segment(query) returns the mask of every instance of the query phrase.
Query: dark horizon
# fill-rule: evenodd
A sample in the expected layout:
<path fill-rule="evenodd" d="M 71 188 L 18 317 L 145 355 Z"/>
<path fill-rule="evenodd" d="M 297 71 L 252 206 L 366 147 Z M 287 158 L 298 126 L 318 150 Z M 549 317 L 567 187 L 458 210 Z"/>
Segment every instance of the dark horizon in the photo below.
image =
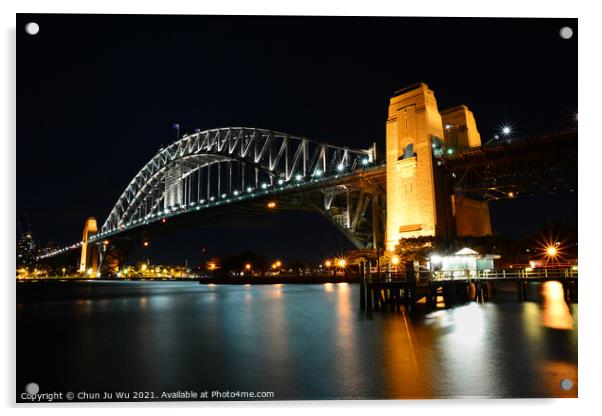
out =
<path fill-rule="evenodd" d="M 338 145 L 367 148 L 375 141 L 382 156 L 388 100 L 396 90 L 423 80 L 435 91 L 440 111 L 464 103 L 475 113 L 483 144 L 492 138 L 503 124 L 513 124 L 513 136 L 522 137 L 575 126 L 577 107 L 577 19 L 381 18 L 225 16 L 47 15 L 18 14 L 17 163 L 17 216 L 28 215 L 35 238 L 42 242 L 71 243 L 79 239 L 86 217 L 95 216 L 100 226 L 128 182 L 159 148 L 176 140 L 172 123 L 182 124 L 181 133 L 208 128 L 243 125 L 283 131 Z M 166 258 L 179 262 L 197 256 L 201 247 L 220 252 L 258 251 L 267 256 L 282 250 L 281 258 L 318 259 L 350 247 L 341 234 L 317 214 L 284 214 L 278 214 L 275 221 L 259 221 L 244 228 L 217 227 L 184 231 L 155 244 Z M 515 238 L 533 232 L 550 221 L 577 222 L 577 193 L 491 203 L 493 232 Z M 40 24 L 40 33 L 33 37 L 21 30 L 29 20 Z M 567 24 L 576 32 L 571 40 L 562 40 L 557 31 Z"/>

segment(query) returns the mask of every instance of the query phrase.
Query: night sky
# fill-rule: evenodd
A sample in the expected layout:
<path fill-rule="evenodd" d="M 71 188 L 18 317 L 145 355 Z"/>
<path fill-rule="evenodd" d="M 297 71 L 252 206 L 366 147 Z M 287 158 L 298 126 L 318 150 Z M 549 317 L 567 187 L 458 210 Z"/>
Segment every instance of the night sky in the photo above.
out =
<path fill-rule="evenodd" d="M 95 216 L 101 226 L 125 186 L 159 148 L 176 140 L 172 124 L 181 123 L 182 132 L 226 126 L 248 126 L 277 130 L 339 145 L 366 148 L 375 142 L 383 155 L 388 100 L 394 91 L 422 80 L 434 90 L 440 110 L 464 103 L 474 112 L 483 143 L 491 138 L 503 123 L 511 123 L 517 137 L 575 126 L 577 107 L 577 19 L 477 19 L 170 16 L 17 15 L 17 211 L 18 219 L 27 213 L 35 239 L 43 242 L 71 243 L 80 240 L 85 218 Z M 210 254 L 236 253 L 247 250 L 259 251 L 269 257 L 316 260 L 352 247 L 319 215 L 287 213 L 241 227 L 197 228 L 156 241 L 143 255 L 162 262 L 198 262 L 202 247 Z M 512 237 L 535 231 L 548 220 L 577 221 L 577 194 L 497 202 L 491 204 L 494 232 Z M 38 22 L 41 31 L 34 37 L 22 30 L 28 21 Z M 568 24 L 576 32 L 571 40 L 561 39 L 557 31 Z"/>

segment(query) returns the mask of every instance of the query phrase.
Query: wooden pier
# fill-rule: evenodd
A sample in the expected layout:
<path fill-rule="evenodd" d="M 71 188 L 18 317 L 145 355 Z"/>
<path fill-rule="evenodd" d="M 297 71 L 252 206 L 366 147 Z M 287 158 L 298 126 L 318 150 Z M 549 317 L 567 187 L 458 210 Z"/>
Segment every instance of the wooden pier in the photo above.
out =
<path fill-rule="evenodd" d="M 530 301 L 528 294 L 528 285 L 552 281 L 556 281 L 562 284 L 565 302 L 578 302 L 578 273 L 576 269 L 536 269 L 532 270 L 518 269 L 500 269 L 481 271 L 472 271 L 436 272 L 423 270 L 417 271 L 410 267 L 401 273 L 386 272 L 378 273 L 367 273 L 364 268 L 360 281 L 360 308 L 371 310 L 397 310 L 402 306 L 407 310 L 411 310 L 415 304 L 421 301 L 425 302 L 428 308 L 435 308 L 441 296 L 446 307 L 471 301 L 484 302 L 490 301 L 495 298 L 498 285 L 502 282 L 514 282 L 516 289 L 517 301 Z"/>

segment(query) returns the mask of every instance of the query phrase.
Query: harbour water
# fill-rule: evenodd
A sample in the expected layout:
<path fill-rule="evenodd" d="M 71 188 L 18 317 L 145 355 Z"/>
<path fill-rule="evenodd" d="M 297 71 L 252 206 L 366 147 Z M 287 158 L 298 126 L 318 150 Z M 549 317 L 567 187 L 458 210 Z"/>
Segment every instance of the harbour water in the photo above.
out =
<path fill-rule="evenodd" d="M 428 311 L 420 306 L 413 311 L 363 313 L 359 308 L 359 286 L 349 283 L 250 285 L 200 285 L 194 282 L 88 281 L 81 282 L 17 283 L 17 401 L 28 383 L 38 383 L 40 392 L 82 392 L 102 394 L 106 392 L 153 392 L 155 400 L 164 392 L 200 391 L 273 392 L 271 399 L 413 399 L 448 398 L 577 397 L 577 304 L 567 305 L 553 282 L 543 288 L 540 301 L 517 302 L 515 296 L 501 297 L 490 303 L 473 303 Z"/>

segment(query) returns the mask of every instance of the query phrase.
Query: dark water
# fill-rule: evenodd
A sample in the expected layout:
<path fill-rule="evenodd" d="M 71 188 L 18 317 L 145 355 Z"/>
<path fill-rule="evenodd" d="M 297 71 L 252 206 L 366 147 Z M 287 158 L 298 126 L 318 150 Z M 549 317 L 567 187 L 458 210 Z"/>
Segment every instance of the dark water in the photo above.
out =
<path fill-rule="evenodd" d="M 196 390 L 273 391 L 276 399 L 446 398 L 455 397 L 574 397 L 577 393 L 577 306 L 567 307 L 555 287 L 547 288 L 543 302 L 520 303 L 511 300 L 428 311 L 374 313 L 370 318 L 359 312 L 359 287 L 347 284 L 304 285 L 204 286 L 195 283 L 161 282 L 69 282 L 65 283 L 18 283 L 17 295 L 17 388 L 18 396 L 28 382 L 39 383 L 40 392 L 59 391 L 115 392 Z M 559 383 L 567 377 L 575 383 L 571 391 L 562 391 Z"/>

